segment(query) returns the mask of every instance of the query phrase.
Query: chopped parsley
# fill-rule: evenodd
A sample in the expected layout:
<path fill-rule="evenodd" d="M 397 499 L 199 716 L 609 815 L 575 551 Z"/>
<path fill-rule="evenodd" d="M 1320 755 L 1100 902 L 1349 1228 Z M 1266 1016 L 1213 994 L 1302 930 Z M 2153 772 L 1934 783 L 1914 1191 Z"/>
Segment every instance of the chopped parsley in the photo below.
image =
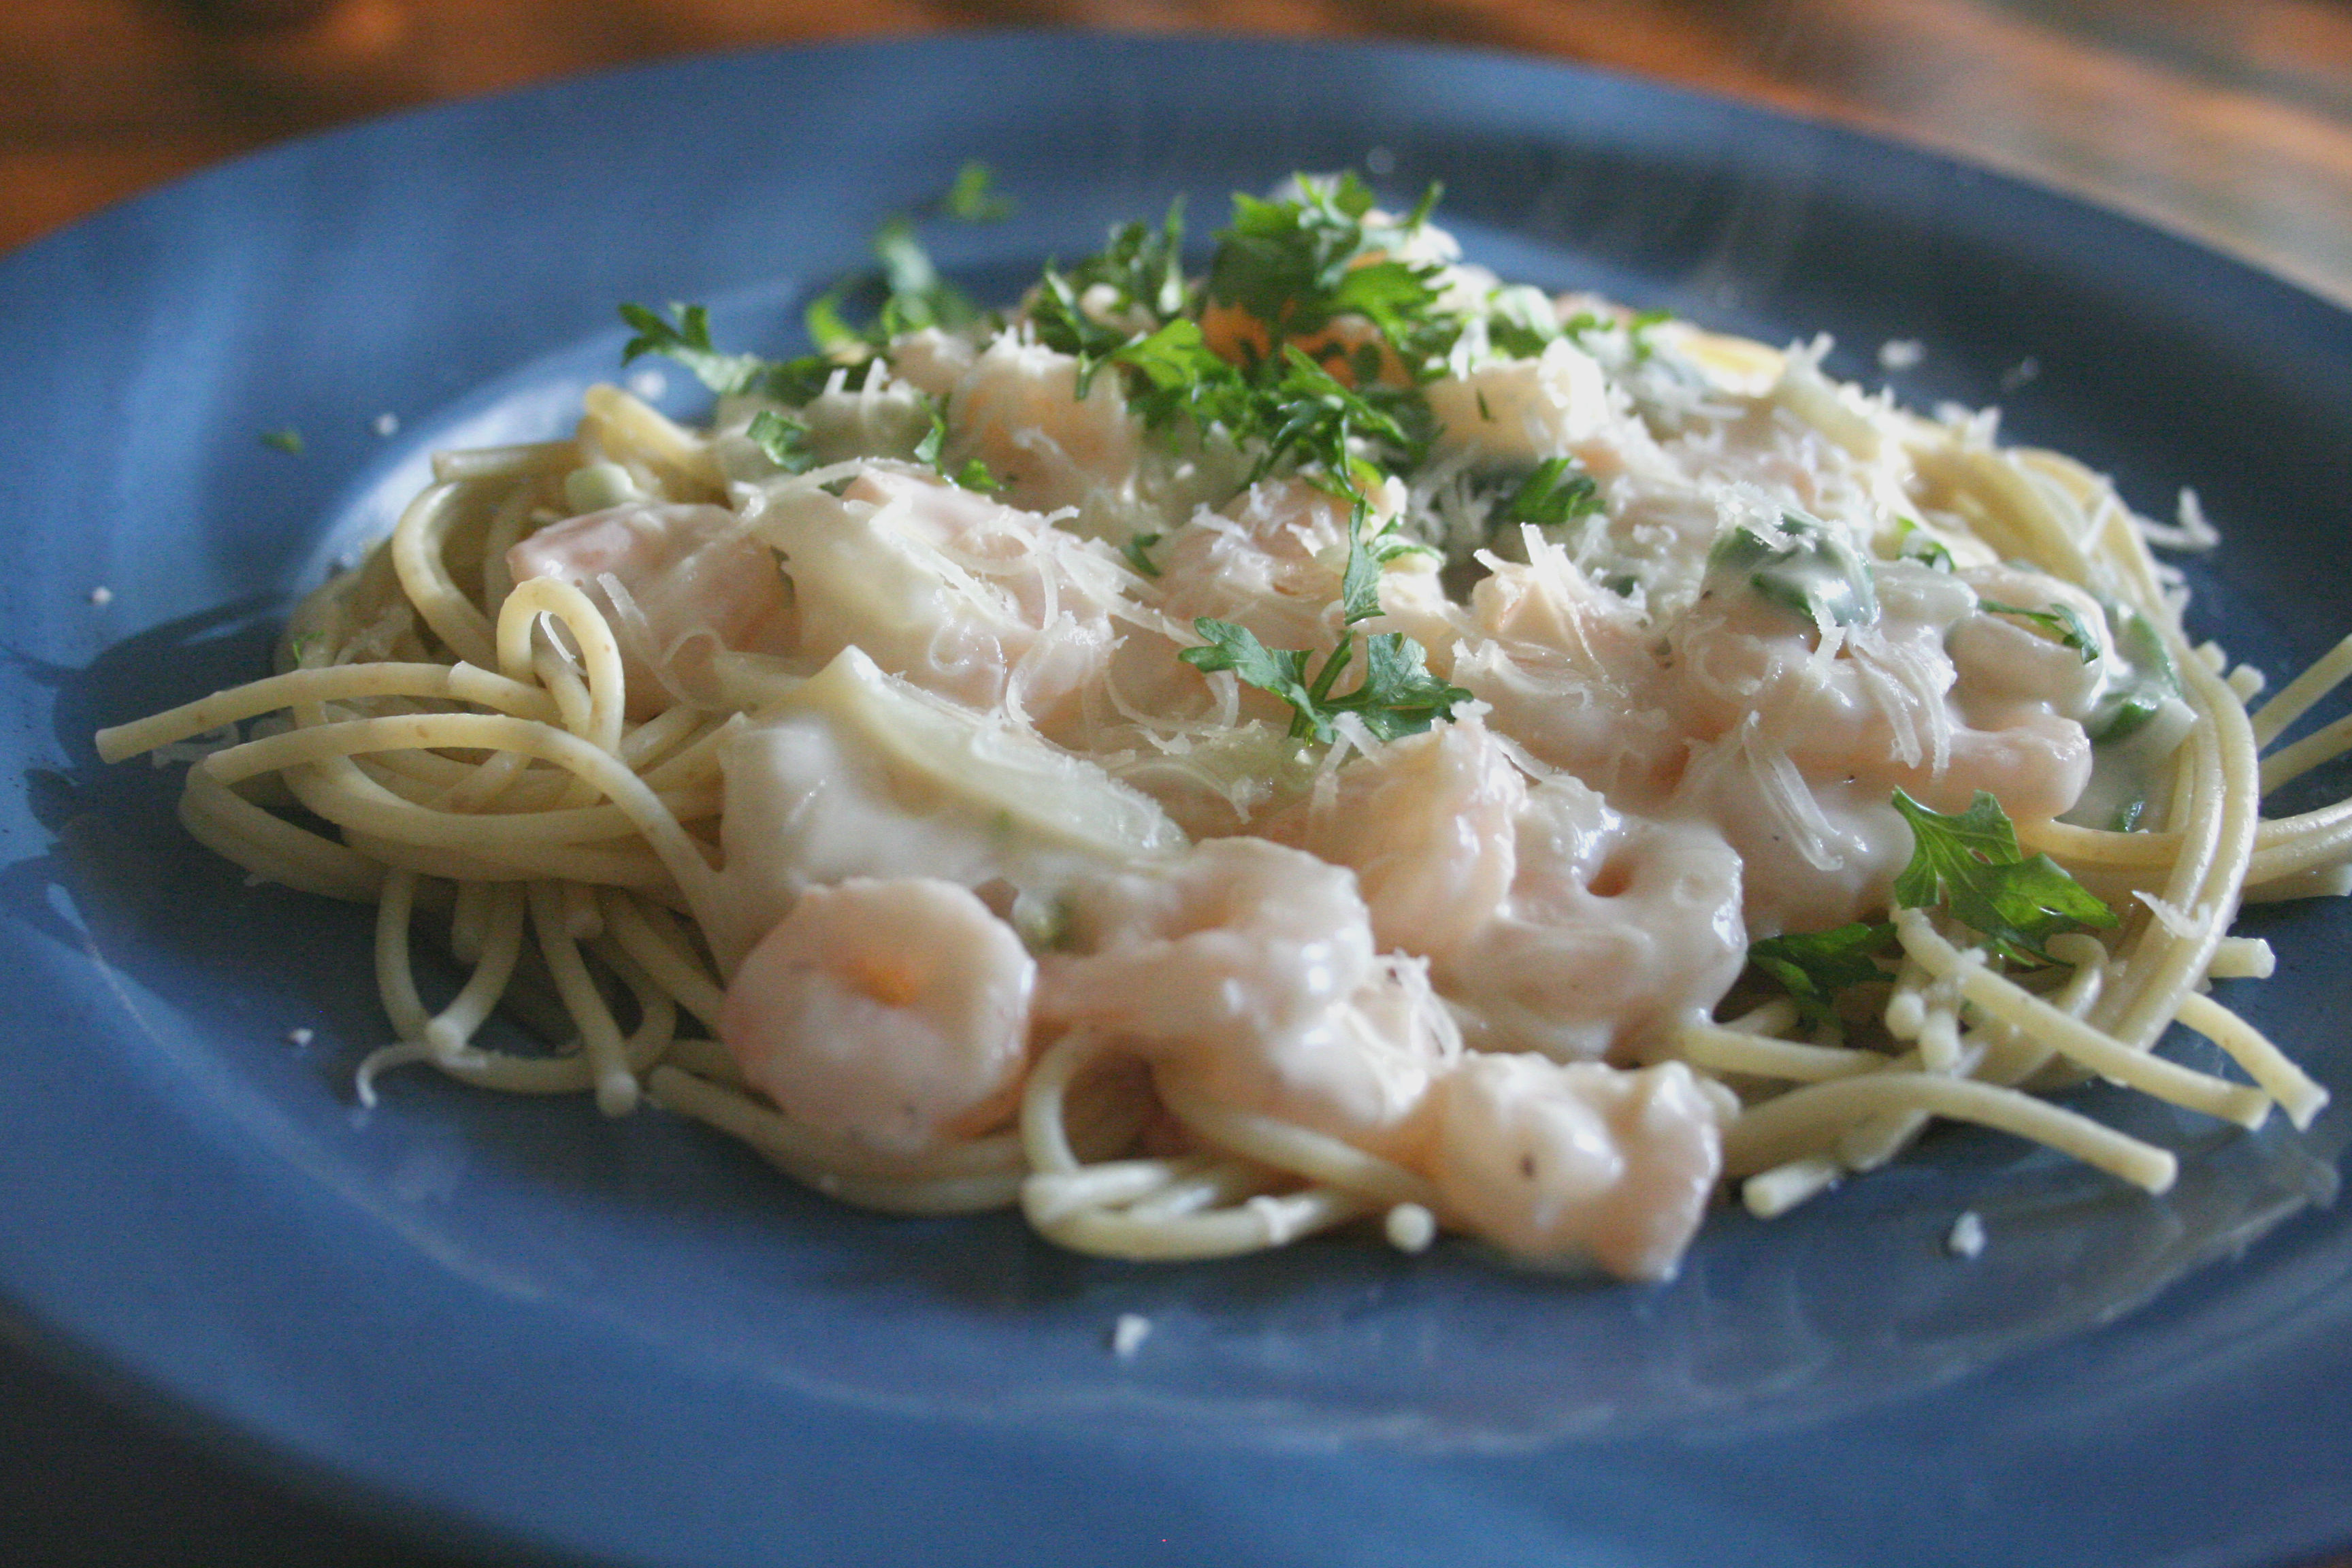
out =
<path fill-rule="evenodd" d="M 1433 184 L 1402 226 L 1373 221 L 1373 194 L 1350 172 L 1333 181 L 1301 180 L 1297 197 L 1270 201 L 1236 194 L 1231 226 L 1221 234 L 1205 286 L 1210 301 L 1240 308 L 1267 328 L 1273 358 L 1294 339 L 1314 336 L 1343 314 L 1361 317 L 1371 324 L 1416 380 L 1431 373 L 1459 334 L 1460 323 L 1437 310 L 1436 267 L 1397 260 L 1390 249 L 1421 227 L 1442 189 Z"/>
<path fill-rule="evenodd" d="M 824 390 L 836 372 L 848 369 L 852 387 L 859 384 L 892 337 L 926 327 L 960 328 L 981 321 L 984 315 L 962 292 L 942 278 L 918 236 L 914 219 L 898 215 L 879 225 L 869 244 L 877 269 L 847 279 L 819 295 L 803 310 L 803 325 L 817 353 L 782 362 L 717 351 L 710 338 L 706 306 L 674 302 L 671 321 L 639 304 L 623 303 L 618 312 L 635 332 L 623 350 L 624 365 L 645 354 L 660 354 L 684 366 L 718 395 L 753 395 L 791 405 L 803 405 Z M 945 195 L 926 209 L 962 222 L 993 221 L 1013 210 L 1008 200 L 993 192 L 993 176 L 985 164 L 967 163 Z M 845 313 L 854 304 L 868 307 L 871 316 L 861 327 Z"/>
<path fill-rule="evenodd" d="M 1160 569 L 1149 557 L 1148 551 L 1165 536 L 1157 531 L 1134 534 L 1125 541 L 1120 547 L 1122 556 L 1143 576 L 1156 579 L 1161 575 Z"/>
<path fill-rule="evenodd" d="M 1454 706 L 1472 700 L 1472 694 L 1439 679 L 1425 668 L 1425 651 L 1417 642 L 1397 632 L 1364 636 L 1364 675 L 1355 689 L 1343 694 L 1334 693 L 1339 676 L 1353 662 L 1356 636 L 1348 631 L 1310 677 L 1311 650 L 1266 648 L 1255 634 L 1236 624 L 1203 616 L 1193 623 L 1205 644 L 1182 650 L 1178 657 L 1202 671 L 1232 670 L 1240 679 L 1280 698 L 1293 709 L 1290 736 L 1328 743 L 1338 738 L 1334 718 L 1351 712 L 1377 740 L 1391 741 L 1426 731 L 1436 721 L 1450 719 Z M 1381 613 L 1377 556 L 1361 538 L 1361 508 L 1351 523 L 1349 558 L 1342 581 L 1342 625 L 1350 627 Z"/>
<path fill-rule="evenodd" d="M 1738 579 L 1761 598 L 1789 609 L 1811 622 L 1850 626 L 1874 623 L 1880 611 L 1868 563 L 1836 530 L 1802 513 L 1786 510 L 1779 519 L 1779 542 L 1744 526 L 1735 527 L 1717 542 L 1708 555 L 1708 574 Z"/>
<path fill-rule="evenodd" d="M 1855 922 L 1827 931 L 1762 939 L 1749 944 L 1748 963 L 1788 993 L 1807 1023 L 1820 1025 L 1832 1018 L 1836 998 L 1845 990 L 1888 978 L 1879 961 L 1891 955 L 1895 943 L 1895 928 L 1888 922 Z"/>
<path fill-rule="evenodd" d="M 809 427 L 805 422 L 766 409 L 756 414 L 745 433 L 778 468 L 788 473 L 803 473 L 814 464 L 814 455 L 807 444 Z"/>
<path fill-rule="evenodd" d="M 1913 830 L 1915 852 L 1893 888 L 1895 906 L 1941 910 L 1984 938 L 1994 957 L 2028 967 L 2053 963 L 2044 946 L 2051 936 L 2087 928 L 2113 928 L 2118 921 L 2112 910 L 2046 855 L 2023 856 L 2012 824 L 1991 794 L 1979 790 L 1966 811 L 1954 815 L 1935 812 L 1897 789 L 1891 803 Z M 1885 964 L 1901 956 L 1892 923 L 1854 922 L 1828 931 L 1759 940 L 1748 950 L 1751 969 L 1789 994 L 1810 1023 L 1827 1021 L 1843 992 L 1889 977 Z"/>
<path fill-rule="evenodd" d="M 999 222 L 1013 215 L 1016 204 L 995 189 L 993 170 L 987 163 L 975 160 L 964 163 L 938 206 L 944 216 L 969 223 Z"/>
<path fill-rule="evenodd" d="M 1957 569 L 1953 556 L 1946 545 L 1914 520 L 1901 519 L 1896 522 L 1895 543 L 1897 559 L 1916 562 L 1939 572 L 1951 573 Z"/>
<path fill-rule="evenodd" d="M 2021 855 L 2012 824 L 1991 794 L 1979 790 L 1966 811 L 1953 816 L 1936 812 L 1897 789 L 1892 805 L 1912 827 L 1916 846 L 1911 861 L 1894 885 L 1895 902 L 1900 907 L 1944 908 L 1958 921 L 1986 938 L 1994 954 L 2017 963 L 2051 963 L 2043 944 L 2051 936 L 2088 927 L 2109 928 L 2118 923 L 2111 910 L 2044 854 Z"/>
<path fill-rule="evenodd" d="M 2082 662 L 2089 663 L 2099 658 L 2101 646 L 2098 638 L 2076 609 L 2062 601 L 2053 601 L 2048 607 L 2037 610 L 2017 606 L 1988 599 L 1979 599 L 1978 607 L 1984 612 L 2012 617 L 2024 621 L 2049 640 L 2078 652 Z"/>
<path fill-rule="evenodd" d="M 719 353 L 710 339 L 707 308 L 698 304 L 672 304 L 673 322 L 640 304 L 622 303 L 618 314 L 636 332 L 624 347 L 622 362 L 625 365 L 646 354 L 658 354 L 684 366 L 709 390 L 719 395 L 755 395 L 789 405 L 803 405 L 820 392 L 835 371 L 853 362 L 821 353 L 782 362 L 772 362 L 750 353 Z M 808 324 L 812 339 L 823 346 L 839 337 L 826 329 L 825 317 L 832 308 L 828 296 L 809 307 Z M 840 332 L 857 342 L 845 326 Z"/>
<path fill-rule="evenodd" d="M 289 427 L 261 431 L 258 437 L 263 444 L 292 456 L 300 456 L 304 450 L 304 442 L 298 430 Z"/>
<path fill-rule="evenodd" d="M 1005 481 L 995 475 L 982 458 L 971 458 L 952 472 L 945 466 L 942 456 L 948 431 L 943 400 L 929 403 L 929 428 L 914 449 L 915 459 L 932 468 L 942 478 L 958 488 L 982 493 L 996 493 L 1005 489 Z"/>
<path fill-rule="evenodd" d="M 1101 285 L 1111 289 L 1111 310 L 1119 315 L 1140 309 L 1160 326 L 1186 313 L 1192 301 L 1182 266 L 1182 200 L 1179 196 L 1158 228 L 1132 222 L 1115 230 L 1106 250 L 1074 266 L 1065 279 L 1077 294 Z M 1048 276 L 1060 276 L 1048 268 Z"/>
<path fill-rule="evenodd" d="M 1569 458 L 1552 458 L 1540 463 L 1493 514 L 1494 523 L 1531 523 L 1540 527 L 1559 527 L 1576 518 L 1599 512 L 1604 509 L 1595 479 Z"/>
<path fill-rule="evenodd" d="M 2084 725 L 2094 743 L 2105 744 L 2127 739 L 2152 720 L 2168 700 L 2180 697 L 2179 679 L 2171 659 L 2153 625 L 2137 612 L 2113 605 L 2106 607 L 2116 654 L 2107 673 L 2107 685 Z"/>
<path fill-rule="evenodd" d="M 664 356 L 685 367 L 713 392 L 724 396 L 751 390 L 772 368 L 771 363 L 751 354 L 725 354 L 715 350 L 709 334 L 708 309 L 700 304 L 672 303 L 675 323 L 642 305 L 625 302 L 617 307 L 621 318 L 636 331 L 624 347 L 622 360 L 625 365 L 647 353 Z"/>

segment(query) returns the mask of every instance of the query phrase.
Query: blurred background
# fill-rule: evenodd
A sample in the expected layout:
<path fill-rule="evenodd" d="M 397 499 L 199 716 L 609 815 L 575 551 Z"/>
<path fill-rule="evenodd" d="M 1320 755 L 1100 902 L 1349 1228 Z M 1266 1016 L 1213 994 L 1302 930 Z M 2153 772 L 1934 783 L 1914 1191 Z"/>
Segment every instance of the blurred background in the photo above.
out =
<path fill-rule="evenodd" d="M 113 201 L 252 147 L 358 118 L 575 73 L 694 51 L 950 29 L 1058 26 L 1394 38 L 1551 56 L 1759 100 L 1943 149 L 2132 211 L 2252 259 L 2336 300 L 2352 301 L 2352 0 L 10 0 L 0 7 L 0 249 L 14 246 Z"/>
<path fill-rule="evenodd" d="M 0 0 L 0 250 L 19 245 L 116 201 L 249 149 L 365 117 L 573 74 L 697 51 L 953 29 L 1076 27 L 1387 38 L 1549 56 L 1747 99 L 1937 148 L 2120 207 L 2264 266 L 2313 290 L 2352 304 L 2352 0 Z M 0 1344 L 0 1407 L 13 1414 L 0 1464 L 0 1559 L 12 1564 L 436 1565 L 457 1562 L 379 1524 L 356 1522 L 129 1418 Z"/>

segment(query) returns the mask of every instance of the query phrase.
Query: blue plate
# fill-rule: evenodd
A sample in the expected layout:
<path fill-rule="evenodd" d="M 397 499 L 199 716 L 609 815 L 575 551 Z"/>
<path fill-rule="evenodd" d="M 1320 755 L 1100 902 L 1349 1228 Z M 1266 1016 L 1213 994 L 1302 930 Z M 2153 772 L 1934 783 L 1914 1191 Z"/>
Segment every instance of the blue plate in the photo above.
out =
<path fill-rule="evenodd" d="M 1129 1267 L 1058 1254 L 1007 1217 L 909 1223 L 838 1210 L 687 1123 L 480 1095 L 411 1072 L 358 1111 L 350 1069 L 381 1037 L 361 912 L 247 885 L 176 830 L 169 772 L 95 764 L 90 731 L 257 672 L 288 597 L 386 520 L 435 446 L 554 434 L 586 381 L 616 373 L 618 300 L 709 301 L 722 338 L 781 347 L 810 291 L 860 261 L 866 231 L 979 157 L 1021 202 L 1017 222 L 941 236 L 941 260 L 986 292 L 1185 195 L 1197 230 L 1292 169 L 1360 165 L 1397 195 L 1443 179 L 1447 218 L 1478 260 L 1770 338 L 1836 333 L 1835 371 L 1875 381 L 1882 341 L 1919 340 L 1905 397 L 2002 403 L 2012 436 L 2081 454 L 2159 514 L 2193 484 L 2232 545 L 2198 584 L 2197 626 L 2274 671 L 2313 657 L 2343 630 L 2352 462 L 2352 321 L 2286 285 L 2127 221 L 1939 159 L 1731 105 L 1545 64 L 1398 47 L 1003 36 L 709 58 L 436 110 L 274 150 L 149 196 L 1 261 L 0 468 L 13 481 L 0 701 L 23 791 L 1 805 L 0 963 L 16 996 L 0 1058 L 0 1283 L 20 1326 L 247 1453 L 494 1545 L 622 1563 L 1840 1564 L 2265 1563 L 2352 1542 L 2352 1226 L 2330 1203 L 2352 1116 L 2251 1136 L 2099 1091 L 2088 1107 L 2184 1152 L 2180 1186 L 2157 1200 L 1991 1134 L 1937 1134 L 1906 1163 L 1768 1226 L 1719 1215 L 1670 1286 L 1587 1288 L 1508 1270 L 1459 1244 L 1412 1259 L 1353 1241 L 1184 1269 Z M 2338 906 L 2263 913 L 2282 974 L 2231 996 L 2342 1092 L 2352 1085 L 2346 914 Z M 1985 1215 L 1988 1251 L 1961 1262 L 1940 1245 L 1962 1208 Z M 1106 1347 L 1128 1312 L 1154 1325 L 1131 1361 Z"/>

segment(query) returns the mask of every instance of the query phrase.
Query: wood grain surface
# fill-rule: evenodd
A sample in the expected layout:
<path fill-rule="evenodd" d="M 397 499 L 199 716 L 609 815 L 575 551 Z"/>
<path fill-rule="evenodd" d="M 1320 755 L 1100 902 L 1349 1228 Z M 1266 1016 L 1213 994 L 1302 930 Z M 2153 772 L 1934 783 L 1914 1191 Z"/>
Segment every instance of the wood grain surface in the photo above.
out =
<path fill-rule="evenodd" d="M 2344 0 L 13 0 L 0 6 L 0 249 L 220 157 L 289 135 L 399 108 L 682 52 L 761 44 L 992 26 L 1071 26 L 1405 38 L 1555 56 L 1746 97 L 1936 146 L 2078 192 L 2195 235 L 2339 300 L 2352 301 L 2352 6 Z"/>

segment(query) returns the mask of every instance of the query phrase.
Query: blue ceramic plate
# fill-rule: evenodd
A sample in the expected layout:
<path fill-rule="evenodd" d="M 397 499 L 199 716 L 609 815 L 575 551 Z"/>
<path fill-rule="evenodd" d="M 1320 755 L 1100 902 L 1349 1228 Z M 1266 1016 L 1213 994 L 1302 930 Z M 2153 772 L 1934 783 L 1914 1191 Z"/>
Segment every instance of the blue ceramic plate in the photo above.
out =
<path fill-rule="evenodd" d="M 288 596 L 386 521 L 433 447 L 558 433 L 582 384 L 616 371 L 618 300 L 709 301 L 722 338 L 781 348 L 809 292 L 860 260 L 867 229 L 979 157 L 1020 201 L 1018 222 L 944 236 L 942 261 L 988 292 L 1184 194 L 1197 227 L 1292 169 L 1358 165 L 1402 195 L 1442 178 L 1448 217 L 1477 260 L 1773 339 L 1836 333 L 1835 371 L 1874 380 L 1883 340 L 1923 342 L 1905 397 L 2002 403 L 2013 436 L 2080 453 L 2156 512 L 2193 484 L 2233 545 L 2198 582 L 2198 627 L 2273 670 L 2315 655 L 2343 629 L 2352 472 L 2352 321 L 2281 283 L 2126 221 L 1922 154 L 1657 88 L 1504 58 L 1375 47 L 1002 37 L 705 58 L 423 113 L 277 150 L 152 195 L 2 261 L 0 471 L 10 477 L 4 741 L 26 787 L 1 805 L 0 963 L 15 994 L 0 1062 L 0 1284 L 21 1322 L 249 1451 L 489 1541 L 620 1563 L 1843 1564 L 2266 1563 L 2351 1542 L 2352 1226 L 2330 1203 L 2351 1117 L 2251 1136 L 2095 1091 L 2090 1108 L 2181 1150 L 2183 1180 L 2159 1201 L 1992 1135 L 1939 1134 L 1906 1164 L 1767 1226 L 1721 1215 L 1670 1286 L 1587 1288 L 1505 1270 L 1456 1244 L 1413 1260 L 1344 1240 L 1216 1266 L 1138 1268 L 1060 1255 L 1008 1218 L 908 1223 L 840 1210 L 775 1178 L 745 1152 L 658 1113 L 607 1122 L 583 1103 L 505 1100 L 409 1073 L 359 1112 L 350 1069 L 381 1038 L 360 912 L 248 885 L 178 834 L 169 773 L 94 763 L 91 730 L 255 673 Z M 2352 1088 L 2346 916 L 2336 907 L 2263 915 L 2283 973 L 2231 996 L 2340 1091 Z M 1990 1248 L 1965 1263 L 1939 1245 L 1964 1206 L 1985 1215 Z M 1128 1311 L 1155 1325 L 1132 1361 L 1108 1352 L 1107 1331 Z"/>

